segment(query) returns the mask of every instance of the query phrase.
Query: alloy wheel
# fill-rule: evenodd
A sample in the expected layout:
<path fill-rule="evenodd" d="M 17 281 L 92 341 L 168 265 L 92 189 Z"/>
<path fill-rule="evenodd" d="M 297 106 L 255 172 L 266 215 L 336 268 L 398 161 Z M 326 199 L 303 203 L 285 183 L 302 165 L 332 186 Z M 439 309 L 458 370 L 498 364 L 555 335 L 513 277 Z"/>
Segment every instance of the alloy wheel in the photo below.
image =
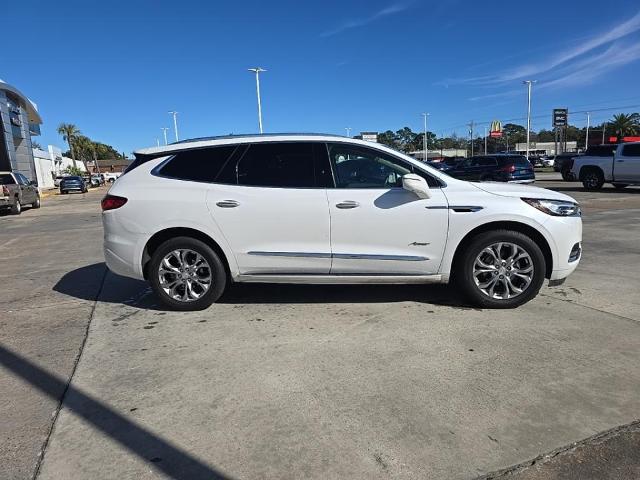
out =
<path fill-rule="evenodd" d="M 478 289 L 485 295 L 493 299 L 504 300 L 519 296 L 530 286 L 534 276 L 534 267 L 532 259 L 528 252 L 518 245 L 510 242 L 498 242 L 485 247 L 476 258 L 473 265 L 473 278 Z"/>
<path fill-rule="evenodd" d="M 169 297 L 180 302 L 190 302 L 200 299 L 210 288 L 212 284 L 212 271 L 210 266 L 206 259 L 199 253 L 190 249 L 176 249 L 165 255 L 160 263 L 158 271 L 158 275 L 160 286 Z"/>

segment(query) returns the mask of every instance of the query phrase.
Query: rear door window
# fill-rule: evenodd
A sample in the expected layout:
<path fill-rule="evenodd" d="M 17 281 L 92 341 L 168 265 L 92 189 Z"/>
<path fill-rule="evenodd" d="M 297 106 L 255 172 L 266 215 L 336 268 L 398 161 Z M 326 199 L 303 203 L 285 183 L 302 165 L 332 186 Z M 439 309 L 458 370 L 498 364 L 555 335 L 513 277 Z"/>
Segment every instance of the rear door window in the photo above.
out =
<path fill-rule="evenodd" d="M 591 146 L 586 150 L 585 155 L 590 156 L 594 156 L 607 157 L 612 156 L 617 147 L 616 145 L 599 145 L 595 146 Z"/>
<path fill-rule="evenodd" d="M 236 149 L 236 145 L 232 145 L 183 151 L 176 154 L 166 163 L 159 169 L 158 173 L 163 176 L 184 180 L 212 183 L 216 181 L 219 174 Z"/>
<path fill-rule="evenodd" d="M 493 157 L 480 157 L 478 161 L 479 165 L 484 167 L 495 166 L 497 165 L 496 159 Z"/>
<path fill-rule="evenodd" d="M 236 168 L 238 185 L 289 188 L 314 188 L 321 182 L 316 182 L 314 144 L 305 142 L 275 142 L 273 143 L 257 143 L 250 146 L 238 163 Z"/>
<path fill-rule="evenodd" d="M 623 148 L 622 155 L 625 156 L 640 157 L 640 144 L 631 144 L 629 145 L 625 145 Z"/>

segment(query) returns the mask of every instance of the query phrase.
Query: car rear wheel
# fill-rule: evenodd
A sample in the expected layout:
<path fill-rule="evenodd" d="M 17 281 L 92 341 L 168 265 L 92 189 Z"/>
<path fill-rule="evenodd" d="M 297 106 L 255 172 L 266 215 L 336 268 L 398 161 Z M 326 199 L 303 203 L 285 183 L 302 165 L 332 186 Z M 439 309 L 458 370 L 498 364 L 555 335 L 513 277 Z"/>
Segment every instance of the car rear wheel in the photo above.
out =
<path fill-rule="evenodd" d="M 454 267 L 454 277 L 455 283 L 473 304 L 485 308 L 514 308 L 524 304 L 536 296 L 544 282 L 546 267 L 544 255 L 538 245 L 530 238 L 523 233 L 507 230 L 500 230 L 481 233 L 472 239 L 464 248 Z"/>
<path fill-rule="evenodd" d="M 581 175 L 581 178 L 584 188 L 588 190 L 598 190 L 603 187 L 604 181 L 604 176 L 602 171 L 595 169 L 591 169 Z"/>
<path fill-rule="evenodd" d="M 37 199 L 32 203 L 32 208 L 36 209 L 39 208 L 40 208 L 41 204 L 40 196 L 39 195 L 35 198 Z"/>
<path fill-rule="evenodd" d="M 561 171 L 562 179 L 565 181 L 573 181 L 575 180 L 574 176 L 571 172 L 570 170 L 564 169 Z"/>
<path fill-rule="evenodd" d="M 22 206 L 20 201 L 16 196 L 14 204 L 11 207 L 11 213 L 15 215 L 19 215 L 20 214 L 22 210 Z"/>
<path fill-rule="evenodd" d="M 153 254 L 147 272 L 147 276 L 152 288 L 162 303 L 169 308 L 182 311 L 201 310 L 206 308 L 219 299 L 226 287 L 227 277 L 225 269 L 221 259 L 211 247 L 202 241 L 189 237 L 178 237 L 166 241 L 157 248 Z"/>

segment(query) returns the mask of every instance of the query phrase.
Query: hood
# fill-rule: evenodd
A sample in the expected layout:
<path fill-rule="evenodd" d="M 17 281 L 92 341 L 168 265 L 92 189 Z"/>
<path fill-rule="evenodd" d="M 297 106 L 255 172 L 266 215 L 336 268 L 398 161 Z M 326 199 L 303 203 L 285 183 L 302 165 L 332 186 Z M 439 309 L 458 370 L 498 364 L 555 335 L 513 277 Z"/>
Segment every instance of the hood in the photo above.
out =
<path fill-rule="evenodd" d="M 548 199 L 553 200 L 557 200 L 568 201 L 578 203 L 576 200 L 569 196 L 552 190 L 526 185 L 513 183 L 499 182 L 484 182 L 480 183 L 474 182 L 469 183 L 479 189 L 492 194 L 507 197 Z"/>

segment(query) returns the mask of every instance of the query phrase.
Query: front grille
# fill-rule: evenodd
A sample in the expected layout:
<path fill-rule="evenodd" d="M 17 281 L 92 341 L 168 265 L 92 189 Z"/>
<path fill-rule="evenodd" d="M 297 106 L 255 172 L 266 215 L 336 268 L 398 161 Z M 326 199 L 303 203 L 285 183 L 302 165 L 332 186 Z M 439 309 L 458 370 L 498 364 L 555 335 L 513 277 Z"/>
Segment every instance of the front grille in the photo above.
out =
<path fill-rule="evenodd" d="M 581 255 L 581 247 L 580 243 L 576 243 L 573 247 L 571 251 L 568 259 L 569 263 L 577 261 L 580 257 Z"/>

